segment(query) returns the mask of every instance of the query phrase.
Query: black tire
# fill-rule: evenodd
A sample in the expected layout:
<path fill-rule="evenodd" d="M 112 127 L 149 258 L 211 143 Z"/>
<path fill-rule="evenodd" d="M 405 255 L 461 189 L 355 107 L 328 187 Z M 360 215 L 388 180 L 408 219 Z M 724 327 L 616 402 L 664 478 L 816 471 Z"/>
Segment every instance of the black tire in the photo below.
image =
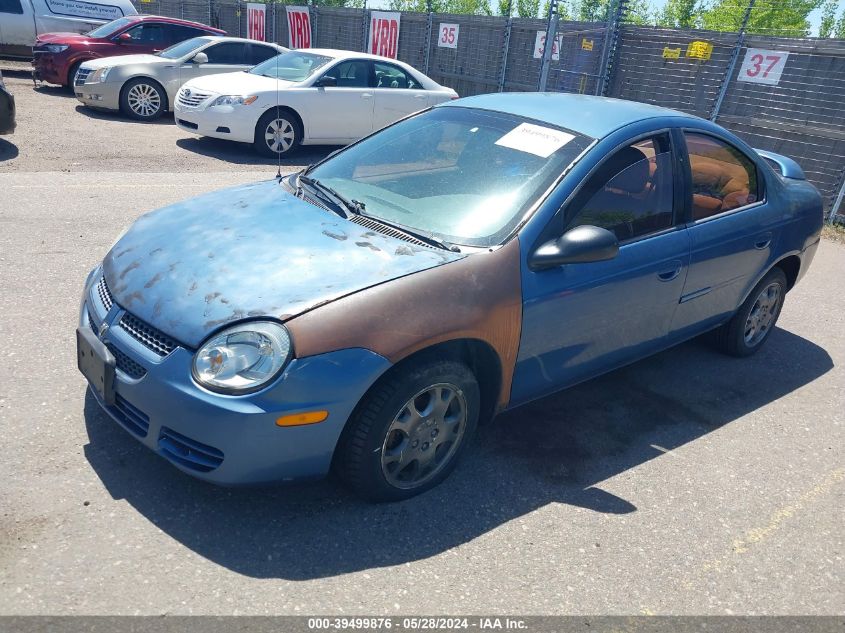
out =
<path fill-rule="evenodd" d="M 334 462 L 334 470 L 344 483 L 357 494 L 371 501 L 397 501 L 415 496 L 441 483 L 451 472 L 465 451 L 477 426 L 480 408 L 480 390 L 474 375 L 466 365 L 457 361 L 428 359 L 415 362 L 382 379 L 362 400 L 349 422 L 339 443 Z M 430 413 L 413 419 L 405 428 L 413 431 L 408 434 L 393 427 L 394 422 L 410 410 L 406 407 L 412 402 Z M 394 443 L 394 452 L 402 456 L 386 466 L 382 454 L 388 443 Z M 434 401 L 425 399 L 435 392 L 441 395 L 441 402 L 447 402 L 441 416 L 434 412 Z M 420 482 L 402 481 L 403 473 L 420 472 Z M 400 451 L 395 441 L 398 437 L 404 448 Z M 425 459 L 429 460 L 429 468 L 420 465 Z M 456 413 L 465 406 L 465 417 Z M 443 434 L 440 440 L 435 440 L 439 433 Z M 458 435 L 459 424 L 464 427 Z M 409 461 L 402 467 L 402 460 Z"/>
<path fill-rule="evenodd" d="M 87 60 L 83 60 L 75 63 L 71 66 L 68 72 L 67 79 L 67 83 L 65 87 L 70 93 L 75 93 L 75 76 L 78 70 L 82 63 Z"/>
<path fill-rule="evenodd" d="M 130 80 L 124 85 L 120 95 L 120 108 L 124 115 L 130 118 L 141 121 L 151 121 L 157 119 L 167 110 L 168 106 L 166 93 L 160 84 L 154 80 L 142 77 Z M 150 107 L 146 109 L 135 97 L 135 91 L 148 95 Z"/>
<path fill-rule="evenodd" d="M 264 113 L 256 125 L 253 144 L 256 151 L 265 156 L 274 157 L 290 155 L 298 148 L 302 140 L 303 133 L 299 120 L 290 109 L 274 107 Z M 266 135 L 271 133 L 270 129 L 271 123 L 283 130 L 285 139 L 290 138 L 290 143 L 273 141 L 281 151 L 274 150 L 270 144 L 272 139 L 267 139 Z M 288 132 L 293 134 L 288 138 Z"/>
<path fill-rule="evenodd" d="M 713 340 L 720 350 L 732 356 L 745 357 L 754 354 L 762 347 L 774 328 L 782 308 L 787 290 L 787 279 L 781 268 L 773 268 L 754 288 L 732 318 L 713 333 Z M 765 327 L 762 320 L 757 323 L 756 335 L 750 337 L 749 332 L 755 333 L 750 317 L 756 309 L 759 315 L 765 316 Z M 778 292 L 776 300 L 769 295 L 770 290 Z M 766 306 L 761 313 L 761 306 Z"/>

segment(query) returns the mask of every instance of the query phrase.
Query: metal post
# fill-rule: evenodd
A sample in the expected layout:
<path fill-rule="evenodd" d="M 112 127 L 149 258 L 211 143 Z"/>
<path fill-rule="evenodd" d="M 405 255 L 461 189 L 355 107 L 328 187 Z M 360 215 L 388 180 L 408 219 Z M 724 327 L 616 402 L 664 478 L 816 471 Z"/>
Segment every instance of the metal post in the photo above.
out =
<path fill-rule="evenodd" d="M 424 74 L 429 75 L 431 45 L 432 41 L 433 21 L 434 15 L 431 10 L 431 0 L 427 0 L 429 11 L 427 20 L 426 45 L 424 61 Z"/>
<path fill-rule="evenodd" d="M 369 35 L 370 25 L 369 10 L 367 9 L 367 5 L 366 1 L 363 10 L 363 39 L 361 48 L 363 52 L 369 52 L 368 49 Z"/>
<path fill-rule="evenodd" d="M 602 70 L 597 84 L 596 95 L 606 96 L 609 86 L 616 50 L 618 43 L 620 26 L 623 21 L 627 8 L 628 0 L 615 0 L 615 4 L 608 5 L 608 24 L 605 36 L 604 50 L 602 52 Z"/>
<path fill-rule="evenodd" d="M 216 26 L 213 21 L 213 0 L 208 0 L 208 19 L 207 24 L 211 26 Z"/>
<path fill-rule="evenodd" d="M 558 20 L 558 0 L 550 0 L 549 5 L 549 12 L 544 50 L 541 62 L 540 74 L 538 84 L 538 91 L 541 92 L 545 91 L 547 82 L 549 69 L 552 58 L 553 49 L 555 44 Z"/>
<path fill-rule="evenodd" d="M 509 15 L 504 36 L 501 66 L 498 83 L 498 92 L 503 92 L 505 85 L 509 50 L 509 46 L 513 22 L 513 18 Z"/>
<path fill-rule="evenodd" d="M 845 200 L 845 171 L 843 171 L 842 178 L 842 185 L 840 189 L 837 197 L 835 201 L 832 206 L 829 217 L 828 216 L 828 221 L 832 223 L 835 219 L 838 211 L 840 209 L 844 198 Z"/>
<path fill-rule="evenodd" d="M 711 112 L 709 119 L 715 122 L 718 115 L 727 92 L 742 48 L 744 44 L 747 26 L 750 19 L 751 13 L 755 4 L 755 0 L 749 0 L 749 3 L 744 14 L 738 37 L 729 62 L 727 71 L 723 79 L 718 96 Z"/>

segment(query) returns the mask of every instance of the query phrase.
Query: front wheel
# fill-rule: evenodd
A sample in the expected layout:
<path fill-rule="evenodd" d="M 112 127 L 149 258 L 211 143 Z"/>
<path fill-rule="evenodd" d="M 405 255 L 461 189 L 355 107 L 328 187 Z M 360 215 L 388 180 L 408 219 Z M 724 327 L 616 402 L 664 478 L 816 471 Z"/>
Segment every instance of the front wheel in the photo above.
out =
<path fill-rule="evenodd" d="M 133 119 L 144 121 L 154 120 L 161 116 L 166 108 L 166 96 L 161 86 L 155 81 L 144 78 L 138 78 L 128 82 L 121 92 L 120 101 L 120 107 L 123 113 Z"/>
<path fill-rule="evenodd" d="M 367 394 L 350 421 L 335 461 L 336 469 L 344 482 L 361 496 L 374 501 L 394 501 L 409 498 L 430 489 L 444 480 L 455 466 L 472 436 L 477 425 L 480 407 L 480 393 L 477 381 L 468 367 L 460 362 L 431 360 L 412 364 L 384 380 Z"/>
<path fill-rule="evenodd" d="M 773 330 L 783 305 L 787 289 L 787 279 L 781 268 L 774 268 L 761 280 L 735 314 L 732 319 L 715 331 L 715 340 L 719 348 L 730 355 L 742 357 L 749 356 L 760 349 Z"/>
<path fill-rule="evenodd" d="M 255 128 L 254 147 L 261 154 L 274 157 L 286 155 L 294 151 L 301 141 L 302 135 L 298 121 L 290 112 L 283 109 L 274 108 L 266 112 L 259 120 Z"/>

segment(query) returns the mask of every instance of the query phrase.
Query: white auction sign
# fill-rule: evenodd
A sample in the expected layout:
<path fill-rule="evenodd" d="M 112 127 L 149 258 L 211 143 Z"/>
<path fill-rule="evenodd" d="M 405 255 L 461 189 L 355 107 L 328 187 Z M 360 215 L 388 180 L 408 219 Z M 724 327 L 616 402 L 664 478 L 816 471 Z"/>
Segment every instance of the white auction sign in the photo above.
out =
<path fill-rule="evenodd" d="M 250 39 L 265 41 L 266 5 L 259 3 L 247 3 L 247 37 Z"/>
<path fill-rule="evenodd" d="M 738 81 L 775 85 L 778 85 L 790 52 L 748 48 L 747 52 L 737 78 Z"/>
<path fill-rule="evenodd" d="M 287 14 L 289 38 L 289 48 L 311 48 L 311 29 L 309 8 L 306 6 L 286 6 Z"/>
<path fill-rule="evenodd" d="M 367 51 L 372 54 L 379 55 L 395 59 L 397 57 L 399 29 L 400 25 L 400 12 L 392 12 L 370 11 L 370 23 L 368 45 Z"/>
<path fill-rule="evenodd" d="M 546 38 L 546 31 L 538 31 L 536 35 L 533 56 L 536 59 L 541 59 L 543 56 Z M 558 34 L 555 39 L 552 50 L 552 60 L 557 61 L 560 59 L 560 51 L 562 44 L 562 35 Z"/>
<path fill-rule="evenodd" d="M 456 49 L 458 45 L 458 41 L 460 25 L 455 23 L 440 23 L 438 30 L 438 47 L 443 47 Z"/>
<path fill-rule="evenodd" d="M 52 14 L 62 15 L 85 18 L 90 18 L 110 21 L 122 17 L 124 14 L 123 10 L 119 7 L 106 4 L 87 2 L 80 0 L 47 0 L 46 4 Z"/>

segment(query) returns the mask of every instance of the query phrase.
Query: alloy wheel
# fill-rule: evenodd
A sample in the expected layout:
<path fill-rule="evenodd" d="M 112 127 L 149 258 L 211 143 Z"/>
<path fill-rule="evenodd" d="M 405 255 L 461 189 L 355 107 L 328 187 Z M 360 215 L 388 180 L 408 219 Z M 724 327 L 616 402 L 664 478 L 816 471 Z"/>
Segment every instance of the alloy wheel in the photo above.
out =
<path fill-rule="evenodd" d="M 159 110 L 161 106 L 161 98 L 157 90 L 152 85 L 140 83 L 135 85 L 130 88 L 127 94 L 127 101 L 130 108 L 136 115 L 146 118 L 154 116 Z"/>
<path fill-rule="evenodd" d="M 463 393 L 457 386 L 447 383 L 439 383 L 421 390 L 404 404 L 388 428 L 381 451 L 382 473 L 389 484 L 397 488 L 412 489 L 423 485 L 437 475 L 448 463 L 459 447 L 465 433 L 467 418 L 467 402 Z"/>
<path fill-rule="evenodd" d="M 774 323 L 781 297 L 781 284 L 774 282 L 765 287 L 757 297 L 746 319 L 744 330 L 744 342 L 749 347 L 754 347 L 762 341 Z"/>

